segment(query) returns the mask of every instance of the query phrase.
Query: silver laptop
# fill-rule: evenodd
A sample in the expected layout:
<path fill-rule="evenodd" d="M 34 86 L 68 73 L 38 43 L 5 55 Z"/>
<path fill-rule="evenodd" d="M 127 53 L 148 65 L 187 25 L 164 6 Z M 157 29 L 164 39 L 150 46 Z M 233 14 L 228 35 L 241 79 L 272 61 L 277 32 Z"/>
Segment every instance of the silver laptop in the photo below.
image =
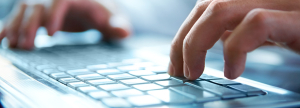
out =
<path fill-rule="evenodd" d="M 13 108 L 23 107 L 26 108 L 71 108 L 75 107 L 84 108 L 107 108 L 148 107 L 177 108 L 226 107 L 295 107 L 300 105 L 300 95 L 296 93 L 277 87 L 272 86 L 249 79 L 241 77 L 235 80 L 228 80 L 223 77 L 223 72 L 215 66 L 219 63 L 223 63 L 222 54 L 219 49 L 215 47 L 208 51 L 207 60 L 207 66 L 203 75 L 198 79 L 194 81 L 190 81 L 182 77 L 170 77 L 167 73 L 168 55 L 171 38 L 165 38 L 158 36 L 137 36 L 126 41 L 121 44 L 105 43 L 78 45 L 60 45 L 38 48 L 33 51 L 14 50 L 2 48 L 0 51 L 0 64 L 1 68 L 0 77 L 0 82 L 1 102 L 4 107 Z"/>

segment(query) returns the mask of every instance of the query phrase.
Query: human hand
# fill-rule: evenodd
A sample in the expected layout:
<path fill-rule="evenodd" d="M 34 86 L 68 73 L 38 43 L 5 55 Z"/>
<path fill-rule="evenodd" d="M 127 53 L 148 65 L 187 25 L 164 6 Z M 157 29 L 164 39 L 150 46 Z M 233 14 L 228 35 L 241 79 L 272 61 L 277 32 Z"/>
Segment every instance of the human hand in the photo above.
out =
<path fill-rule="evenodd" d="M 221 38 L 224 42 L 224 58 L 225 62 L 224 75 L 229 79 L 234 79 L 241 75 L 244 71 L 247 52 L 249 52 L 263 45 L 272 44 L 283 46 L 299 53 L 300 51 L 300 0 L 210 0 L 206 1 L 198 1 L 195 7 L 182 25 L 176 35 L 171 46 L 170 61 L 168 73 L 173 76 L 184 76 L 191 80 L 195 80 L 204 72 L 205 58 L 207 50 L 213 47 L 214 44 Z"/>
<path fill-rule="evenodd" d="M 96 29 L 100 31 L 103 35 L 105 39 L 112 38 L 118 39 L 127 37 L 130 33 L 130 28 L 129 23 L 125 22 L 119 23 L 121 22 L 114 22 L 115 19 L 120 18 L 116 16 L 117 12 L 113 9 L 112 1 L 100 0 L 22 0 L 24 1 L 16 6 L 4 25 L 4 28 L 0 34 L 0 41 L 5 37 L 7 37 L 9 41 L 9 46 L 13 48 L 20 48 L 29 50 L 34 47 L 34 41 L 38 27 L 44 26 L 48 30 L 48 35 L 52 36 L 55 32 L 60 30 L 64 31 L 73 32 L 79 32 L 84 31 L 90 29 Z M 106 8 L 111 6 L 112 8 Z"/>

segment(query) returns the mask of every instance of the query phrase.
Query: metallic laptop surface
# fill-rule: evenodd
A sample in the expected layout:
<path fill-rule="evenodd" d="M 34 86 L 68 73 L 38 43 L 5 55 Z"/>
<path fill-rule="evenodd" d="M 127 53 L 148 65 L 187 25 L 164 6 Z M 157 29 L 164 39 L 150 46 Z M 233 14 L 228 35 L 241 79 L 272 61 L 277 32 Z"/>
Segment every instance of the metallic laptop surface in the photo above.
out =
<path fill-rule="evenodd" d="M 235 80 L 229 80 L 224 77 L 222 71 L 211 66 L 207 65 L 203 75 L 193 82 L 182 77 L 172 77 L 167 74 L 168 54 L 171 39 L 152 36 L 136 36 L 137 38 L 127 40 L 120 44 L 106 43 L 75 45 L 60 45 L 38 48 L 32 51 L 27 51 L 15 49 L 8 49 L 4 48 L 0 49 L 0 88 L 2 104 L 6 107 L 45 108 L 71 108 L 76 107 L 83 108 L 117 108 L 140 107 L 179 108 L 224 107 L 295 107 L 300 105 L 300 94 L 242 77 Z M 223 62 L 222 53 L 220 53 L 218 48 L 213 48 L 207 53 L 206 61 Z"/>

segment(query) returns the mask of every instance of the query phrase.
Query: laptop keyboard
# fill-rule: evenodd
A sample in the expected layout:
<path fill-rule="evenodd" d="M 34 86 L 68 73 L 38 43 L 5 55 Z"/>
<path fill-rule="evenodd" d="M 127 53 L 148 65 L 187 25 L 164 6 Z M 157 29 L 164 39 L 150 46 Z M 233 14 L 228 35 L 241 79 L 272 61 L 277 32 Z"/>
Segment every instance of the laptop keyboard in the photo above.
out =
<path fill-rule="evenodd" d="M 128 53 L 120 52 L 106 48 L 100 48 L 97 46 L 72 46 L 65 46 L 61 47 L 57 47 L 47 48 L 32 52 L 16 51 L 12 51 L 9 53 L 2 53 L 2 55 L 9 55 L 16 59 L 20 60 L 25 67 L 32 67 L 65 85 L 94 99 L 102 102 L 109 107 L 137 107 L 176 104 L 188 104 L 230 99 L 264 95 L 267 93 L 257 88 L 256 88 L 233 81 L 216 77 L 203 74 L 201 77 L 194 81 L 190 81 L 182 77 L 170 77 L 167 73 L 167 67 L 157 65 L 157 64 L 137 58 L 129 57 Z"/>

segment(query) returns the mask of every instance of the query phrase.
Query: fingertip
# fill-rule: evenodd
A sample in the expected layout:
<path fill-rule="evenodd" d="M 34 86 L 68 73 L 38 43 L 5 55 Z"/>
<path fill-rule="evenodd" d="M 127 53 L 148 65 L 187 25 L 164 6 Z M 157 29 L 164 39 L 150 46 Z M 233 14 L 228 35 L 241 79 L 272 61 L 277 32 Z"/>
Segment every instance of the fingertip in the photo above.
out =
<path fill-rule="evenodd" d="M 230 70 L 230 66 L 228 66 L 225 62 L 224 71 L 224 76 L 228 79 L 235 79 L 236 78 L 233 74 L 233 72 L 231 68 Z"/>
<path fill-rule="evenodd" d="M 53 36 L 54 35 L 55 31 L 50 29 L 49 27 L 46 27 L 48 36 Z"/>
<path fill-rule="evenodd" d="M 31 39 L 25 38 L 21 40 L 19 48 L 20 47 L 21 49 L 28 50 L 32 50 L 34 46 L 34 43 Z"/>
<path fill-rule="evenodd" d="M 59 26 L 61 25 L 57 24 L 53 24 L 56 23 L 61 23 L 56 21 L 51 21 L 52 23 L 51 24 L 47 24 L 46 26 L 47 32 L 49 36 L 53 36 L 57 30 L 58 31 L 60 29 Z"/>
<path fill-rule="evenodd" d="M 12 37 L 8 37 L 9 43 L 9 48 L 16 48 L 17 46 L 17 39 Z"/>
<path fill-rule="evenodd" d="M 245 68 L 245 64 L 244 60 L 245 61 L 242 56 L 240 56 L 236 58 L 227 59 L 229 58 L 225 59 L 224 70 L 224 76 L 229 79 L 235 79 L 239 77 L 243 72 Z"/>
<path fill-rule="evenodd" d="M 192 57 L 194 57 L 190 55 L 188 56 L 187 55 L 186 51 L 184 54 L 184 73 L 186 78 L 190 80 L 195 80 L 199 78 L 202 74 L 204 70 L 205 66 L 205 55 L 207 54 L 196 54 L 198 55 L 196 59 L 196 55 L 193 59 Z M 202 58 L 203 56 L 204 58 L 204 59 Z M 190 58 L 186 58 L 188 57 L 189 57 Z"/>
<path fill-rule="evenodd" d="M 196 56 L 191 56 L 195 54 L 189 54 L 186 51 L 184 54 L 184 73 L 187 75 L 185 75 L 187 79 L 191 80 L 195 80 L 199 78 L 202 74 L 204 70 L 205 66 L 205 58 L 206 52 L 204 53 L 196 54 L 194 55 Z"/>
<path fill-rule="evenodd" d="M 130 30 L 118 27 L 114 28 L 113 27 L 113 32 L 114 30 L 116 34 L 115 34 L 117 37 L 122 39 L 127 37 L 131 34 Z"/>
<path fill-rule="evenodd" d="M 169 64 L 168 69 L 168 73 L 170 76 L 174 76 L 174 72 L 175 70 L 173 65 L 170 61 Z"/>
<path fill-rule="evenodd" d="M 190 80 L 195 80 L 199 78 L 202 74 L 204 69 L 203 69 L 200 65 L 198 69 L 193 69 L 189 68 L 186 64 L 184 67 L 184 71 L 188 71 L 183 73 L 185 73 L 185 77 Z"/>
<path fill-rule="evenodd" d="M 4 28 L 0 33 L 0 42 L 1 44 L 1 40 L 6 36 L 6 30 Z"/>

